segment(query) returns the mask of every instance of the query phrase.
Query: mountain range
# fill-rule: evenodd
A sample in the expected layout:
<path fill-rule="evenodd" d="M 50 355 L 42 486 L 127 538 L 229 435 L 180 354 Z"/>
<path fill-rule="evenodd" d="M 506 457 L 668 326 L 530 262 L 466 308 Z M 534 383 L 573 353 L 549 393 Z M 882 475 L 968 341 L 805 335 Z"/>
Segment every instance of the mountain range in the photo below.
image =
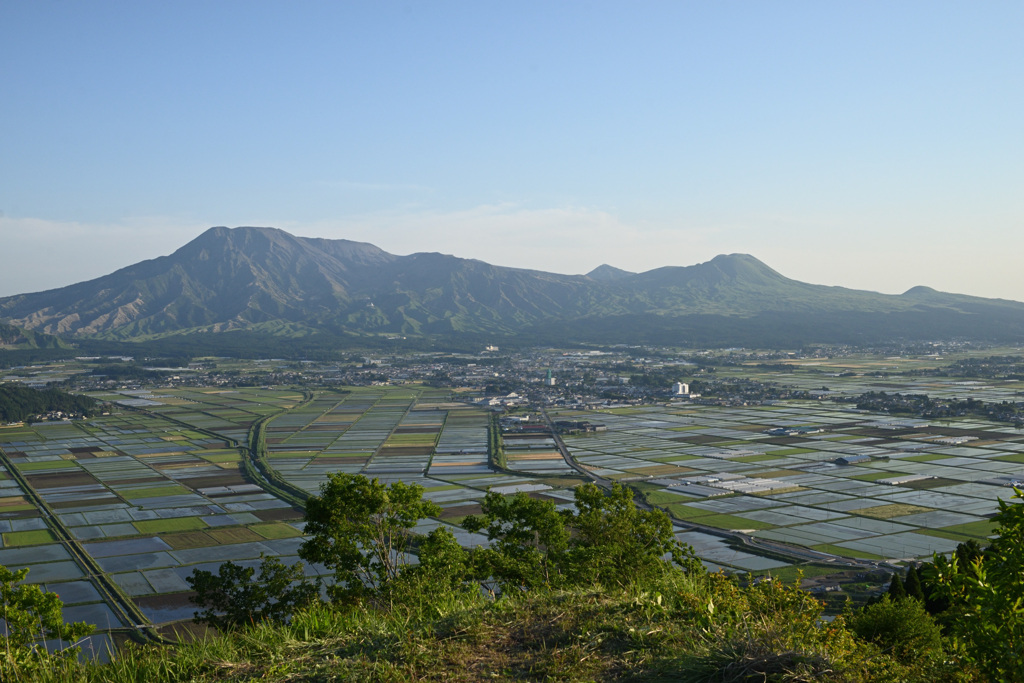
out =
<path fill-rule="evenodd" d="M 669 266 L 636 274 L 604 264 L 585 275 L 566 275 L 500 266 L 438 253 L 391 254 L 369 243 L 297 237 L 275 228 L 214 227 L 171 254 L 134 264 L 102 277 L 61 288 L 0 298 L 0 318 L 9 330 L 63 338 L 136 341 L 188 334 L 246 331 L 285 337 L 328 335 L 351 339 L 390 335 L 417 336 L 473 334 L 543 342 L 648 343 L 761 346 L 804 343 L 859 343 L 897 338 L 928 339 L 959 337 L 992 341 L 1018 341 L 1024 337 L 1024 303 L 943 293 L 921 286 L 896 295 L 809 284 L 786 278 L 749 254 L 722 255 L 694 266 Z"/>

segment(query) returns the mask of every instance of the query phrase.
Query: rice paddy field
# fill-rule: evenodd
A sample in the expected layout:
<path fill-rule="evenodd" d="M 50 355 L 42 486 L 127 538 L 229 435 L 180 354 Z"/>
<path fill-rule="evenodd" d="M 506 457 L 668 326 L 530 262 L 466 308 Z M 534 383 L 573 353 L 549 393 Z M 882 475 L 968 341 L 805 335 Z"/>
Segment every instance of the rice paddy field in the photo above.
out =
<path fill-rule="evenodd" d="M 958 377 L 938 377 L 925 374 L 929 369 L 945 366 L 953 360 L 975 358 L 1001 353 L 1018 356 L 1023 352 L 1019 347 L 956 355 L 946 358 L 903 356 L 880 357 L 869 355 L 842 356 L 831 359 L 800 359 L 781 362 L 773 369 L 764 369 L 755 362 L 737 366 L 718 368 L 717 377 L 730 377 L 774 382 L 801 390 L 814 391 L 825 389 L 824 395 L 856 396 L 870 391 L 909 394 L 925 394 L 936 399 L 973 399 L 986 402 L 1019 401 L 1022 389 L 1019 382 L 1012 380 L 988 380 Z M 787 371 L 781 372 L 778 366 L 785 367 Z"/>
<path fill-rule="evenodd" d="M 930 424 L 921 420 L 889 418 L 848 409 L 827 402 L 792 402 L 781 405 L 747 407 L 679 406 L 620 409 L 600 414 L 609 431 L 598 434 L 565 438 L 577 461 L 601 476 L 615 480 L 642 481 L 650 501 L 664 507 L 677 519 L 840 555 L 877 560 L 900 560 L 951 552 L 957 544 L 972 538 L 983 540 L 993 531 L 988 518 L 998 510 L 997 500 L 1012 495 L 1011 483 L 1024 480 L 1024 432 L 1011 426 L 967 420 Z M 787 436 L 771 436 L 765 431 L 782 427 L 793 431 Z M 595 420 L 595 412 L 562 414 Z"/>
<path fill-rule="evenodd" d="M 267 461 L 285 480 L 313 494 L 331 471 L 419 484 L 444 511 L 418 530 L 447 525 L 466 546 L 487 541 L 458 527 L 489 491 L 510 494 L 521 491 L 571 507 L 572 489 L 584 479 L 564 461 L 552 436 L 544 434 L 506 434 L 503 467 L 492 466 L 488 454 L 488 411 L 452 399 L 448 390 L 406 385 L 314 390 L 288 387 L 142 389 L 94 395 L 121 408 L 110 415 L 85 421 L 0 426 L 0 565 L 31 568 L 28 580 L 60 594 L 67 619 L 97 624 L 102 633 L 93 640 L 99 650 L 108 633 L 142 623 L 161 625 L 191 618 L 186 579 L 195 569 L 215 570 L 224 560 L 255 566 L 263 554 L 294 563 L 302 537 L 302 512 L 246 478 L 241 464 L 253 424 L 265 418 Z M 729 542 L 714 531 L 729 531 L 845 557 L 893 562 L 950 552 L 962 541 L 988 537 L 998 498 L 1009 498 L 1013 482 L 1024 482 L 1024 431 L 1009 425 L 964 419 L 931 423 L 858 411 L 823 399 L 731 408 L 677 403 L 594 411 L 548 410 L 552 419 L 582 419 L 604 424 L 608 431 L 563 437 L 575 461 L 601 478 L 631 483 L 680 522 L 679 538 L 693 545 L 709 568 L 743 572 L 782 571 L 791 563 Z M 825 378 L 830 389 L 849 394 L 896 385 L 898 391 L 1004 400 L 1015 395 L 1016 385 L 939 379 L 893 381 L 864 376 Z M 821 388 L 824 372 L 842 372 L 839 366 L 787 374 L 786 384 Z M 98 577 L 107 578 L 137 611 L 131 616 L 113 606 Z"/>
<path fill-rule="evenodd" d="M 566 491 L 577 479 L 545 485 L 532 476 L 510 476 L 488 467 L 488 413 L 465 404 L 447 402 L 447 393 L 425 389 L 355 388 L 349 391 L 305 392 L 291 389 L 163 390 L 125 392 L 97 396 L 125 407 L 120 413 L 86 421 L 43 423 L 0 427 L 0 563 L 13 569 L 30 568 L 29 580 L 61 595 L 67 620 L 93 622 L 105 633 L 134 625 L 109 604 L 95 580 L 97 572 L 108 577 L 149 623 L 162 624 L 192 617 L 186 578 L 196 569 L 215 570 L 224 561 L 256 565 L 263 554 L 294 563 L 302 535 L 302 513 L 245 478 L 240 464 L 250 427 L 262 417 L 271 416 L 266 438 L 270 463 L 289 481 L 315 494 L 328 472 L 357 472 L 389 482 L 400 480 L 425 486 L 426 497 L 442 505 L 445 514 L 420 526 L 423 532 L 445 523 L 468 545 L 486 541 L 451 524 L 479 509 L 477 502 L 490 489 L 505 491 L 561 490 L 560 503 L 572 498 Z"/>
<path fill-rule="evenodd" d="M 106 574 L 146 619 L 155 624 L 190 617 L 193 609 L 183 594 L 189 589 L 184 579 L 196 568 L 214 569 L 223 561 L 256 559 L 262 554 L 294 557 L 301 533 L 295 525 L 301 514 L 243 477 L 236 440 L 244 441 L 250 424 L 264 414 L 278 411 L 302 399 L 302 392 L 180 392 L 125 399 L 136 409 L 89 421 L 27 425 L 0 429 L 2 468 L 0 475 L 0 563 L 12 568 L 30 567 L 29 580 L 61 595 L 67 619 L 97 624 L 104 631 L 131 626 L 110 607 L 93 580 L 96 571 Z M 138 412 L 138 401 L 146 401 L 145 412 Z M 82 563 L 81 552 L 92 561 Z"/>

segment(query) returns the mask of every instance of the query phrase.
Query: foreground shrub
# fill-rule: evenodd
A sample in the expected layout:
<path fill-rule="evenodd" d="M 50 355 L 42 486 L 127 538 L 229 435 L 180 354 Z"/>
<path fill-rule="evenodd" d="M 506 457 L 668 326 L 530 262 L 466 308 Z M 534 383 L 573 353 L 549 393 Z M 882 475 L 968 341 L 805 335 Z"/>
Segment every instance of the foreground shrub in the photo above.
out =
<path fill-rule="evenodd" d="M 412 546 L 420 537 L 411 530 L 420 520 L 440 514 L 441 508 L 437 504 L 422 499 L 423 487 L 396 482 L 389 486 L 361 475 L 328 473 L 328 479 L 320 488 L 320 494 L 307 500 L 305 533 L 310 537 L 300 546 L 299 556 L 309 562 L 322 564 L 334 572 L 334 581 L 328 588 L 328 594 L 335 603 L 352 605 L 378 598 L 410 563 Z"/>
<path fill-rule="evenodd" d="M 968 660 L 975 663 L 991 680 L 1014 682 L 1024 681 L 1024 551 L 1024 504 L 1014 504 L 999 500 L 1000 511 L 993 519 L 998 525 L 996 538 L 982 556 L 974 555 L 972 564 L 956 555 L 952 561 L 936 554 L 932 566 L 925 569 L 926 580 L 950 606 L 943 618 L 949 631 L 963 647 Z M 1024 502 L 1024 492 L 1015 488 L 1015 498 Z"/>
<path fill-rule="evenodd" d="M 890 654 L 899 661 L 906 663 L 937 655 L 941 652 L 942 644 L 940 628 L 926 610 L 922 601 L 908 597 L 893 601 L 885 594 L 879 602 L 869 605 L 849 617 L 849 624 L 854 633 L 860 638 L 876 645 L 884 652 Z"/>
<path fill-rule="evenodd" d="M 724 683 L 755 681 L 799 682 L 826 681 L 897 680 L 889 677 L 890 662 L 887 658 L 872 662 L 873 648 L 856 640 L 841 617 L 830 623 L 822 621 L 823 603 L 796 586 L 787 586 L 776 580 L 764 580 L 747 588 L 726 592 L 720 588 L 717 592 L 723 608 L 729 612 L 711 620 L 707 632 L 707 653 L 684 664 L 681 679 L 689 681 L 720 681 Z M 708 605 L 709 612 L 719 612 L 719 605 Z"/>
<path fill-rule="evenodd" d="M 23 583 L 29 572 L 28 568 L 17 571 L 13 571 L 0 564 L 0 618 L 6 623 L 6 632 L 0 650 L 0 680 L 17 680 L 16 675 L 21 676 L 40 667 L 49 667 L 48 659 L 65 655 L 73 656 L 77 654 L 76 642 L 93 632 L 95 627 L 84 623 L 65 623 L 62 612 L 63 604 L 57 594 L 42 590 L 39 586 Z M 49 655 L 41 644 L 42 640 L 57 640 L 67 645 L 55 655 Z"/>
<path fill-rule="evenodd" d="M 670 518 L 662 510 L 643 510 L 637 507 L 630 489 L 616 483 L 608 491 L 590 483 L 577 486 L 574 492 L 576 512 L 558 511 L 552 501 L 536 500 L 523 493 L 509 497 L 489 492 L 482 503 L 482 516 L 468 518 L 462 523 L 466 529 L 485 532 L 492 546 L 475 552 L 480 575 L 494 578 L 504 590 L 596 585 L 621 587 L 655 579 L 675 569 L 703 573 L 703 567 L 691 548 L 676 541 Z"/>
<path fill-rule="evenodd" d="M 195 621 L 222 629 L 228 629 L 265 620 L 285 622 L 297 611 L 319 600 L 319 582 L 310 582 L 304 578 L 302 562 L 287 566 L 275 557 L 263 557 L 257 577 L 255 568 L 237 565 L 232 562 L 223 563 L 216 574 L 203 570 L 196 570 L 186 580 L 196 593 L 191 599 L 193 603 L 207 608 L 195 614 Z"/>

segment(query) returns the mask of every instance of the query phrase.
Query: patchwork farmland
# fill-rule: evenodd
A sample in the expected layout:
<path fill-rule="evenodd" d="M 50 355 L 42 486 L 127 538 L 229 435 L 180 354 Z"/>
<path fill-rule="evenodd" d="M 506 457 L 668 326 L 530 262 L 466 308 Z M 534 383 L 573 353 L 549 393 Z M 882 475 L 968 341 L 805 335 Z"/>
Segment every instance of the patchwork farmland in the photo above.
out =
<path fill-rule="evenodd" d="M 666 508 L 675 518 L 704 527 L 743 532 L 753 538 L 801 546 L 826 553 L 873 560 L 900 560 L 950 552 L 962 541 L 986 538 L 992 531 L 988 518 L 998 510 L 997 498 L 1009 498 L 1011 483 L 1024 480 L 1024 434 L 1014 427 L 977 421 L 935 425 L 919 420 L 894 419 L 847 410 L 816 402 L 789 402 L 785 405 L 730 408 L 697 406 L 623 409 L 601 415 L 609 431 L 595 435 L 565 437 L 578 463 L 611 480 L 640 480 L 648 501 Z"/>
<path fill-rule="evenodd" d="M 574 487 L 589 476 L 632 484 L 649 503 L 663 507 L 679 522 L 679 538 L 693 545 L 710 568 L 742 572 L 782 571 L 800 558 L 779 548 L 805 547 L 809 559 L 857 558 L 869 562 L 892 562 L 949 552 L 966 539 L 983 539 L 993 531 L 988 519 L 1013 482 L 1024 481 L 1024 432 L 1009 425 L 962 419 L 935 424 L 866 413 L 826 401 L 788 401 L 773 405 L 730 407 L 675 403 L 593 411 L 551 410 L 551 419 L 600 421 L 608 430 L 562 437 L 575 465 L 566 463 L 552 434 L 506 434 L 500 464 L 488 454 L 490 415 L 486 410 L 453 399 L 449 391 L 411 385 L 311 391 L 291 388 L 159 389 L 96 394 L 122 407 L 116 414 L 86 421 L 0 427 L 0 565 L 30 568 L 29 580 L 61 595 L 68 619 L 98 624 L 97 648 L 112 633 L 142 624 L 162 625 L 192 617 L 186 578 L 196 569 L 214 570 L 223 560 L 255 565 L 263 554 L 294 563 L 302 535 L 302 512 L 246 476 L 243 461 L 256 424 L 264 430 L 266 463 L 291 487 L 314 494 L 328 472 L 346 472 L 418 484 L 444 509 L 439 518 L 421 524 L 421 532 L 446 524 L 466 546 L 486 541 L 458 527 L 489 490 L 508 494 L 523 491 L 568 507 Z"/>

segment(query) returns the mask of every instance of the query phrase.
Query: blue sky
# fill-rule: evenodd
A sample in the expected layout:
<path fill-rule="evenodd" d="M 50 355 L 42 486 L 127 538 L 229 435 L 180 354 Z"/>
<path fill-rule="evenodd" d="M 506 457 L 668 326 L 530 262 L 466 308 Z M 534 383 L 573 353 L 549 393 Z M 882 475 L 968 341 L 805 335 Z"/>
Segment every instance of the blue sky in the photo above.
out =
<path fill-rule="evenodd" d="M 796 280 L 898 293 L 920 283 L 947 291 L 1024 300 L 1024 3 L 1015 2 L 371 2 L 22 2 L 0 0 L 0 196 L 0 296 L 62 286 L 172 251 L 212 225 L 272 225 L 299 235 L 366 240 L 392 252 L 439 251 L 511 266 L 581 274 L 604 262 L 633 271 L 705 261 L 720 253 L 748 252 Z"/>

